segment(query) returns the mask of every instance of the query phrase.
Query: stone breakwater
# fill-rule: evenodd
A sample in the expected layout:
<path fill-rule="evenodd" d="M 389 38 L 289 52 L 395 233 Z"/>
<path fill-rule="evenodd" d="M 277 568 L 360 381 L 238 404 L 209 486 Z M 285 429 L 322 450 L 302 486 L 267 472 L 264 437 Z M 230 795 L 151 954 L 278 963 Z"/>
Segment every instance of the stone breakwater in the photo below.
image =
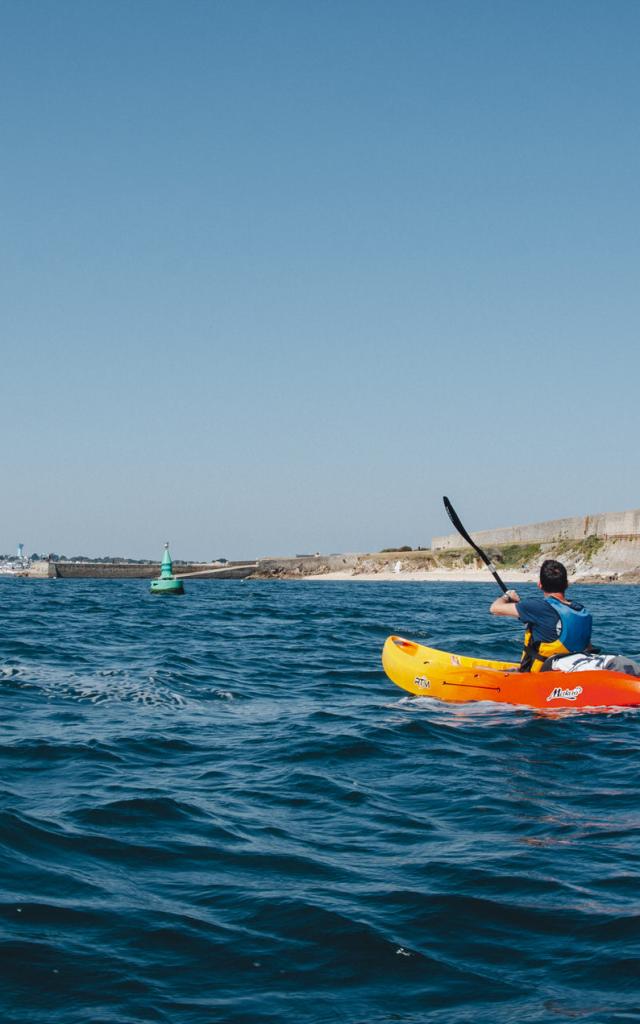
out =
<path fill-rule="evenodd" d="M 152 579 L 158 577 L 160 572 L 160 563 L 98 562 L 37 561 L 23 574 L 33 578 L 98 579 Z M 178 576 L 194 574 L 194 578 L 204 578 L 209 571 L 218 578 L 241 578 L 249 574 L 254 563 L 239 562 L 229 562 L 222 566 L 218 563 L 186 563 L 173 561 L 173 571 Z"/>
<path fill-rule="evenodd" d="M 335 554 L 333 555 L 307 555 L 291 557 L 273 558 L 267 558 L 259 560 L 257 569 L 253 574 L 255 578 L 268 579 L 275 579 L 282 578 L 291 579 L 320 576 L 342 572 L 357 572 L 363 558 L 369 557 L 358 554 Z"/>

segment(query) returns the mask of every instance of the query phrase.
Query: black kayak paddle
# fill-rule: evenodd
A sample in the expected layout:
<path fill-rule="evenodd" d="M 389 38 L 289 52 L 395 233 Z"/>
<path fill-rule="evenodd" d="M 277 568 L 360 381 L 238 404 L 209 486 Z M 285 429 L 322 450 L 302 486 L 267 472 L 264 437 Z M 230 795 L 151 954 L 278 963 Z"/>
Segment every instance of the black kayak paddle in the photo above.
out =
<path fill-rule="evenodd" d="M 443 502 L 447 513 L 454 527 L 457 531 L 477 553 L 490 570 L 496 581 L 504 593 L 507 594 L 507 588 L 487 554 L 477 545 L 466 530 L 447 496 L 443 496 Z"/>

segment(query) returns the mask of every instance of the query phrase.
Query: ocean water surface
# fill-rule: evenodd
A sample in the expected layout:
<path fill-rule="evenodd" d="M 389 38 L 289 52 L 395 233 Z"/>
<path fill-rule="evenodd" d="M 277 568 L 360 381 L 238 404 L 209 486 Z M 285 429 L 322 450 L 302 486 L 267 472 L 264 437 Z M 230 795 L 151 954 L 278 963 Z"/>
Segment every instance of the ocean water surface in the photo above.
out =
<path fill-rule="evenodd" d="M 550 714 L 486 704 L 446 705 L 405 695 L 382 674 L 379 651 L 392 631 L 462 653 L 515 658 L 519 627 L 486 614 L 497 589 L 491 584 L 189 581 L 184 598 L 150 596 L 146 581 L 0 580 L 0 657 L 0 1021 L 45 1024 L 270 1024 L 387 1022 L 445 1024 L 584 1021 L 605 1024 L 640 1020 L 640 711 Z M 572 588 L 595 614 L 595 640 L 605 650 L 640 658 L 640 589 L 632 587 Z"/>

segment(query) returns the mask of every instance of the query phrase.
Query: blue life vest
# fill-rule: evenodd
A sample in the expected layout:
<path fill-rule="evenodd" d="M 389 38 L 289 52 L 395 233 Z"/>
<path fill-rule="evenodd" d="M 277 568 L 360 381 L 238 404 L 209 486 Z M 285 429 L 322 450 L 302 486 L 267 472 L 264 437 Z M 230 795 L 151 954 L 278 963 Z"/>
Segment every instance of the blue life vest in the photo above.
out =
<path fill-rule="evenodd" d="M 590 644 L 592 631 L 592 617 L 581 604 L 572 605 L 566 604 L 553 597 L 545 596 L 545 600 L 550 604 L 560 617 L 558 639 L 565 648 L 567 653 L 579 653 L 585 650 Z"/>
<path fill-rule="evenodd" d="M 525 633 L 523 654 L 519 671 L 539 672 L 547 659 L 559 655 L 584 652 L 591 642 L 592 617 L 582 605 L 567 604 L 545 594 L 544 599 L 550 604 L 559 617 L 557 626 L 558 636 L 555 641 L 534 641 L 531 629 L 527 629 Z"/>

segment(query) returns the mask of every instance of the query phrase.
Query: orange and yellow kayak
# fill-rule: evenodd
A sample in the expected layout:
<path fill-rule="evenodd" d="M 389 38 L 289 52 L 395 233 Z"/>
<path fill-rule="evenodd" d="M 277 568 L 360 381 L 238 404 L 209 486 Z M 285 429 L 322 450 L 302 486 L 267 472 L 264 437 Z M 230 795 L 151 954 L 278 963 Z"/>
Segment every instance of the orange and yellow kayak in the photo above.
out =
<path fill-rule="evenodd" d="M 519 673 L 517 663 L 460 656 L 424 646 L 398 636 L 390 636 L 385 643 L 382 655 L 383 670 L 395 684 L 412 694 L 451 702 L 492 701 L 536 708 L 627 706 L 640 705 L 640 678 L 606 670 L 579 671 L 568 673 L 553 671 L 538 673 Z"/>

